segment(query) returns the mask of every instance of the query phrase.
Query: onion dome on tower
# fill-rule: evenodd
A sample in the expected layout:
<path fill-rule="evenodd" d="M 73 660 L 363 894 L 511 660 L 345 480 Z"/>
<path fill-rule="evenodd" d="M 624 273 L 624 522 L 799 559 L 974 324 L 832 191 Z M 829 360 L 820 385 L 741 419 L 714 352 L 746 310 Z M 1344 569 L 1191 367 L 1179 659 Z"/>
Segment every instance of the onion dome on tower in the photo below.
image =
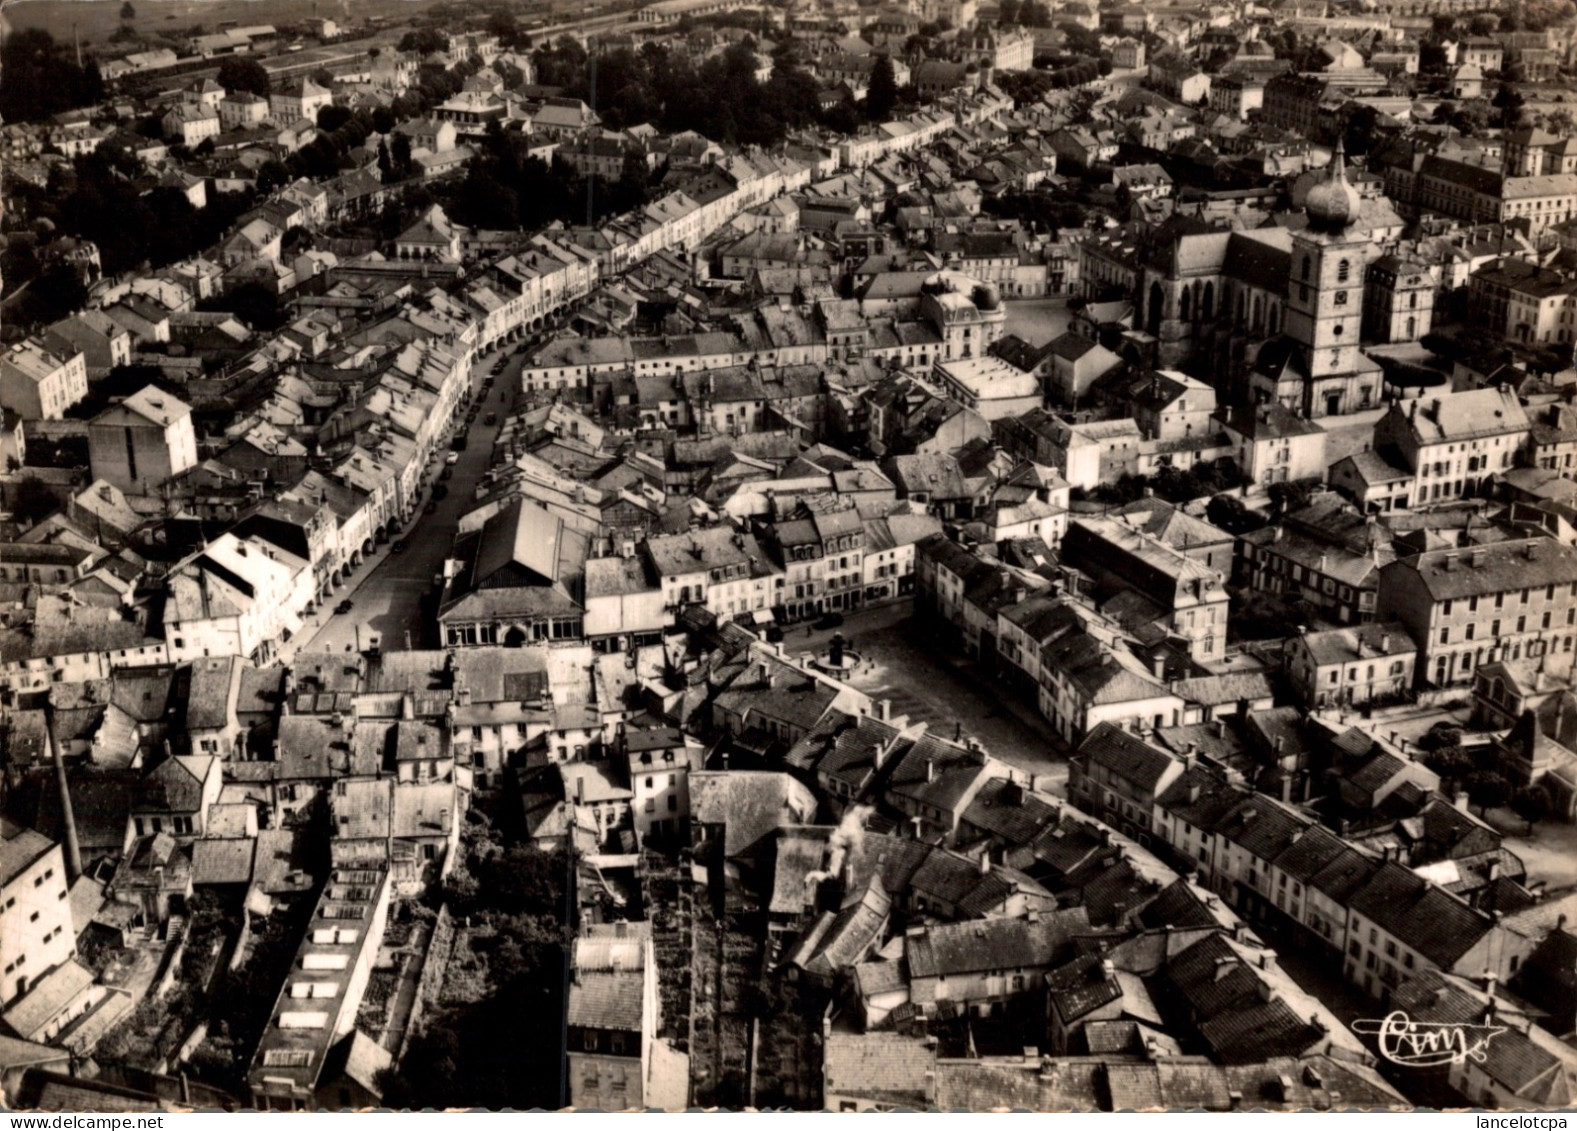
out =
<path fill-rule="evenodd" d="M 1343 231 L 1357 219 L 1361 204 L 1359 193 L 1345 178 L 1344 147 L 1339 139 L 1325 179 L 1308 191 L 1305 201 L 1305 208 L 1310 227 L 1319 231 L 1338 233 Z"/>

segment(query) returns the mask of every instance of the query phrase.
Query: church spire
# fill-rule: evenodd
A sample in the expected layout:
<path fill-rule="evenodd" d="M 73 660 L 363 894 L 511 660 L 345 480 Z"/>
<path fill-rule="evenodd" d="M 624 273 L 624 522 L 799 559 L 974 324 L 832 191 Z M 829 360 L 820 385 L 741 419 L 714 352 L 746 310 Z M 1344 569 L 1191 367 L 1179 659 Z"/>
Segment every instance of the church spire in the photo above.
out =
<path fill-rule="evenodd" d="M 1328 181 L 1346 183 L 1345 168 L 1345 152 L 1343 139 L 1338 137 L 1330 167 Z"/>

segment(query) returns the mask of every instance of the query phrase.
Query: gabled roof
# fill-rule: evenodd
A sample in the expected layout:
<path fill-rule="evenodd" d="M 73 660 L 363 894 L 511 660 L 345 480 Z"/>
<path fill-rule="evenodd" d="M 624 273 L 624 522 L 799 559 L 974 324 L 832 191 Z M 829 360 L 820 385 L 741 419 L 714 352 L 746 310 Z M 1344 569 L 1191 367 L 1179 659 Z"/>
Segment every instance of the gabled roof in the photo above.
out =
<path fill-rule="evenodd" d="M 1089 922 L 1084 907 L 1074 907 L 1042 915 L 1037 922 L 1014 918 L 935 925 L 905 937 L 905 955 L 912 978 L 932 978 L 997 969 L 1049 967 L 1071 952 L 1072 938 L 1089 930 Z"/>
<path fill-rule="evenodd" d="M 1088 759 L 1090 764 L 1102 766 L 1111 774 L 1127 780 L 1143 795 L 1151 794 L 1167 772 L 1177 765 L 1179 760 L 1113 723 L 1103 722 L 1091 731 L 1079 748 L 1079 754 Z"/>
<path fill-rule="evenodd" d="M 692 819 L 699 825 L 716 825 L 725 828 L 725 854 L 734 857 L 748 852 L 776 829 L 784 825 L 806 823 L 816 812 L 815 796 L 802 784 L 787 774 L 762 771 L 703 771 L 690 774 Z"/>
<path fill-rule="evenodd" d="M 1179 550 L 1186 550 L 1195 546 L 1209 546 L 1232 543 L 1233 536 L 1205 520 L 1189 514 L 1180 507 L 1156 496 L 1139 499 L 1111 512 L 1112 516 L 1121 519 L 1136 529 Z"/>
<path fill-rule="evenodd" d="M 1349 906 L 1412 949 L 1417 950 L 1442 970 L 1449 970 L 1493 928 L 1494 920 L 1397 863 L 1387 861 L 1354 895 Z"/>

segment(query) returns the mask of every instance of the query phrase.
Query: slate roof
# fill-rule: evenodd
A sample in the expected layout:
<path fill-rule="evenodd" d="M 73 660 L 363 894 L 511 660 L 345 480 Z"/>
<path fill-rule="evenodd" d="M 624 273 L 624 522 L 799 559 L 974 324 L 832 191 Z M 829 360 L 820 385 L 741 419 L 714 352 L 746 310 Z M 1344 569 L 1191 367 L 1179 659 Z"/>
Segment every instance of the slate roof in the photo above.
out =
<path fill-rule="evenodd" d="M 1513 590 L 1568 584 L 1577 580 L 1577 549 L 1548 538 L 1501 542 L 1468 550 L 1435 550 L 1393 562 L 1384 569 L 1416 571 L 1428 592 L 1437 601 Z M 1474 557 L 1480 555 L 1480 564 L 1472 565 Z"/>
<path fill-rule="evenodd" d="M 1187 770 L 1164 791 L 1157 802 L 1175 818 L 1199 829 L 1212 829 L 1219 818 L 1234 808 L 1243 797 L 1244 790 L 1234 787 L 1218 774 L 1202 767 Z"/>
<path fill-rule="evenodd" d="M 1120 646 L 1108 647 L 1086 632 L 1073 632 L 1048 644 L 1043 651 L 1042 667 L 1063 671 L 1089 704 L 1100 705 L 1161 697 L 1168 693 L 1166 687 L 1144 673 L 1138 662 Z"/>
<path fill-rule="evenodd" d="M 854 1096 L 874 1102 L 923 1108 L 927 1102 L 927 1076 L 935 1066 L 936 1052 L 922 1039 L 887 1031 L 877 1031 L 855 1034 L 834 1031 L 827 1036 L 824 1048 L 824 1091 L 831 1094 Z"/>
<path fill-rule="evenodd" d="M 805 731 L 814 727 L 839 697 L 842 689 L 826 682 L 793 665 L 769 656 L 758 656 L 756 662 L 741 669 L 714 698 L 714 707 L 738 714 L 749 725 L 753 720 L 763 719 Z"/>
<path fill-rule="evenodd" d="M 722 825 L 725 829 L 725 852 L 730 858 L 745 853 L 782 825 L 805 823 L 816 812 L 816 800 L 807 788 L 787 774 L 761 771 L 701 772 L 690 774 L 691 809 L 692 819 L 699 824 Z"/>
<path fill-rule="evenodd" d="M 1410 948 L 1416 950 L 1441 969 L 1449 970 L 1494 927 L 1494 920 L 1397 863 L 1387 862 L 1353 894 L 1350 907 Z"/>
<path fill-rule="evenodd" d="M 1232 535 L 1204 520 L 1190 515 L 1181 508 L 1157 496 L 1137 500 L 1109 513 L 1119 519 L 1176 549 L 1183 550 L 1196 546 L 1230 544 L 1233 539 Z"/>
<path fill-rule="evenodd" d="M 0 887 L 7 885 L 53 847 L 55 842 L 33 829 L 22 826 L 8 819 L 0 818 Z"/>
<path fill-rule="evenodd" d="M 1045 978 L 1049 1003 L 1065 1024 L 1073 1022 L 1111 1002 L 1123 999 L 1123 989 L 1116 976 L 1115 970 L 1108 970 L 1104 964 L 1106 960 L 1098 953 L 1083 955 L 1047 974 Z"/>
<path fill-rule="evenodd" d="M 1177 763 L 1177 759 L 1113 723 L 1101 723 L 1091 731 L 1079 748 L 1079 753 L 1088 759 L 1091 765 L 1103 766 L 1111 773 L 1132 783 L 1141 796 L 1152 794 L 1164 774 Z"/>
<path fill-rule="evenodd" d="M 935 925 L 905 938 L 905 956 L 912 978 L 929 978 L 995 969 L 1037 968 L 1051 965 L 1069 950 L 1073 937 L 1090 929 L 1085 909 L 1077 907 L 1042 915 L 1037 923 L 1022 919 L 1002 919 Z"/>
<path fill-rule="evenodd" d="M 1186 1000 L 1200 1034 L 1223 1063 L 1247 1063 L 1273 1055 L 1298 1055 L 1318 1042 L 1321 1031 L 1309 1019 L 1298 1015 L 1277 994 L 1264 992 L 1275 985 L 1268 980 L 1270 973 L 1249 962 L 1250 955 L 1221 934 L 1210 934 L 1175 956 L 1166 965 L 1166 981 Z"/>
<path fill-rule="evenodd" d="M 962 814 L 963 823 L 995 836 L 1012 845 L 1026 845 L 1032 842 L 1041 831 L 1057 820 L 1059 810 L 1039 795 L 1027 791 L 1023 785 L 1004 778 L 995 778 L 984 784 Z"/>
<path fill-rule="evenodd" d="M 1493 387 L 1417 398 L 1406 403 L 1398 402 L 1391 409 L 1392 414 L 1405 416 L 1406 424 L 1419 444 L 1428 445 L 1529 430 L 1529 420 L 1515 392 Z"/>
<path fill-rule="evenodd" d="M 789 764 L 799 766 L 844 783 L 857 795 L 869 782 L 876 772 L 876 756 L 896 740 L 900 732 L 890 724 L 868 716 L 852 716 L 840 711 L 832 711 L 787 755 Z"/>
<path fill-rule="evenodd" d="M 1486 1045 L 1484 1058 L 1475 1068 L 1528 1105 L 1568 1106 L 1577 1100 L 1577 1054 L 1551 1036 L 1546 1048 L 1512 1025 Z M 1416 1022 L 1483 1024 L 1489 995 L 1435 971 L 1423 971 L 1392 991 L 1393 1008 L 1404 1009 Z"/>
<path fill-rule="evenodd" d="M 1387 658 L 1417 651 L 1417 647 L 1400 624 L 1392 623 L 1342 627 L 1300 634 L 1299 641 L 1309 652 L 1315 663 L 1320 666 L 1362 659 Z"/>
<path fill-rule="evenodd" d="M 5 1023 L 24 1040 L 31 1040 L 77 996 L 95 982 L 95 975 L 73 957 L 33 981 L 25 995 L 11 1003 L 4 1015 Z"/>
<path fill-rule="evenodd" d="M 604 1030 L 639 1032 L 642 1026 L 644 973 L 639 969 L 631 971 L 582 971 L 573 973 L 568 995 L 567 1025 Z"/>
<path fill-rule="evenodd" d="M 896 765 L 889 780 L 889 791 L 910 798 L 916 803 L 948 813 L 955 813 L 960 805 L 990 772 L 983 752 L 971 751 L 926 733 L 913 744 Z"/>
<path fill-rule="evenodd" d="M 251 882 L 256 841 L 251 838 L 203 838 L 194 842 L 192 853 L 192 881 L 194 885 L 246 884 Z"/>
<path fill-rule="evenodd" d="M 1266 861 L 1273 859 L 1308 827 L 1309 821 L 1301 818 L 1273 799 L 1262 795 L 1256 795 L 1242 801 L 1231 811 L 1216 820 L 1213 830 L 1218 836 L 1240 845 L 1257 860 Z"/>
<path fill-rule="evenodd" d="M 1219 918 L 1205 905 L 1203 894 L 1185 880 L 1180 879 L 1163 888 L 1138 914 L 1137 919 L 1143 926 L 1151 928 L 1213 928 L 1219 925 Z"/>

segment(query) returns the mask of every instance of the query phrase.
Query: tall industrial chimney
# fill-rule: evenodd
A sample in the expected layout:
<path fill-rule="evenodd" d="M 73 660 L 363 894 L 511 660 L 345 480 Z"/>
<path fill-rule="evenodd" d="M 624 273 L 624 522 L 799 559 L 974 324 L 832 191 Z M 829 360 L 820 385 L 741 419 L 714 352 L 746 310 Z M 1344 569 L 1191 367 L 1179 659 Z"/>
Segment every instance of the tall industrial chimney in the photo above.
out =
<path fill-rule="evenodd" d="M 46 735 L 56 772 L 64 834 L 64 853 L 68 887 L 81 875 L 82 867 L 79 839 L 70 795 L 67 773 L 63 757 L 52 733 L 47 733 L 46 727 Z"/>

